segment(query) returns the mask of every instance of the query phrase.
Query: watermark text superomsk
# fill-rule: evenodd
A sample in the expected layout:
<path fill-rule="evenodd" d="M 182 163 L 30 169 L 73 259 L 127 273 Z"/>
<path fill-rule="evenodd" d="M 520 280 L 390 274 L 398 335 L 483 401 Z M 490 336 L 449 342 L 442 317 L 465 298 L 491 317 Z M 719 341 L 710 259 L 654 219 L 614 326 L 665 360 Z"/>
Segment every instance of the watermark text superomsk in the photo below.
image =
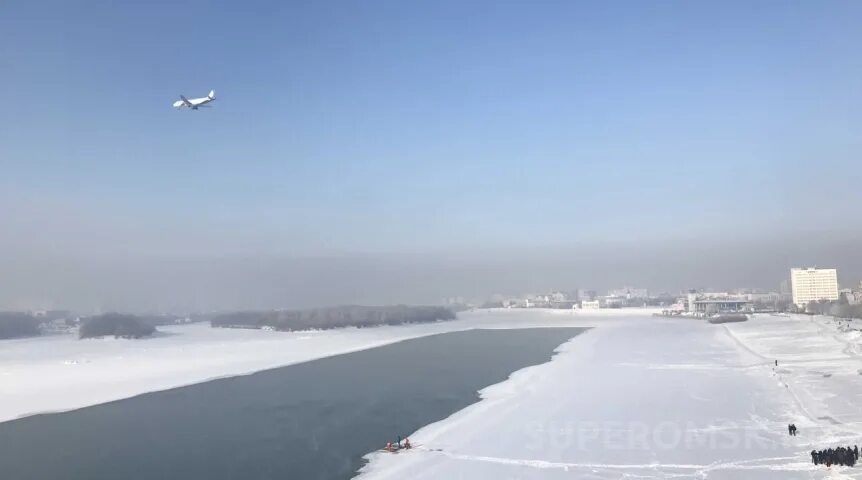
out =
<path fill-rule="evenodd" d="M 549 448 L 558 449 L 577 449 L 590 450 L 598 447 L 605 450 L 659 450 L 682 449 L 723 449 L 732 450 L 756 448 L 760 449 L 777 448 L 777 443 L 763 434 L 762 429 L 729 421 L 720 421 L 708 426 L 698 425 L 693 422 L 682 423 L 667 421 L 657 423 L 609 421 L 598 422 L 582 421 L 562 424 L 531 422 L 524 425 L 528 440 L 527 448 L 538 450 Z"/>

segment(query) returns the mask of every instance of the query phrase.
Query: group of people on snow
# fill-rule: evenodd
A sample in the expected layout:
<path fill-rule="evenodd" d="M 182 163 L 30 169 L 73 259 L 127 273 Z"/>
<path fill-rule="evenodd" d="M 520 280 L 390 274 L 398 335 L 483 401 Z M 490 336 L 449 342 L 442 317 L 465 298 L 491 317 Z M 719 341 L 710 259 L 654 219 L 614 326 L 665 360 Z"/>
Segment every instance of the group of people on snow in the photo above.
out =
<path fill-rule="evenodd" d="M 852 447 L 840 447 L 821 450 L 811 450 L 811 458 L 814 465 L 825 465 L 829 467 L 836 465 L 848 466 L 853 467 L 859 459 L 859 450 L 857 444 Z M 791 436 L 797 436 L 797 427 L 793 424 L 788 424 L 788 431 Z"/>
<path fill-rule="evenodd" d="M 816 465 L 825 465 L 830 468 L 833 464 L 854 467 L 859 458 L 859 449 L 855 444 L 853 448 L 847 447 L 840 447 L 827 449 L 818 451 L 812 450 L 811 452 L 812 462 Z"/>
<path fill-rule="evenodd" d="M 390 441 L 386 443 L 385 450 L 390 452 L 394 452 L 403 449 L 408 449 L 413 448 L 408 438 L 404 437 L 403 443 L 400 435 L 399 434 L 397 442 L 392 442 Z"/>

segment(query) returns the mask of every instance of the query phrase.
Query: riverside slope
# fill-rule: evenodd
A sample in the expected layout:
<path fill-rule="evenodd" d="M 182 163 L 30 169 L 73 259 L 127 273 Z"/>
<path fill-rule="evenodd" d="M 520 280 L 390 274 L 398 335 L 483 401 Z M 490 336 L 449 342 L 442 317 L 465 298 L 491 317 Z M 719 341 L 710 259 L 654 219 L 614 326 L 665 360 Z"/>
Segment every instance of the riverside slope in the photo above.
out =
<path fill-rule="evenodd" d="M 713 326 L 701 320 L 652 318 L 633 315 L 602 324 L 565 344 L 551 362 L 521 370 L 505 382 L 484 389 L 482 401 L 413 434 L 410 439 L 422 446 L 402 455 L 373 453 L 359 480 L 460 478 L 479 479 L 512 478 L 545 480 L 579 478 L 599 479 L 643 478 L 728 479 L 761 479 L 862 478 L 862 468 L 814 466 L 810 460 L 810 450 L 862 443 L 862 391 L 859 322 L 849 327 L 826 317 L 756 315 L 748 322 Z M 796 423 L 800 433 L 795 438 L 787 435 L 787 424 Z"/>

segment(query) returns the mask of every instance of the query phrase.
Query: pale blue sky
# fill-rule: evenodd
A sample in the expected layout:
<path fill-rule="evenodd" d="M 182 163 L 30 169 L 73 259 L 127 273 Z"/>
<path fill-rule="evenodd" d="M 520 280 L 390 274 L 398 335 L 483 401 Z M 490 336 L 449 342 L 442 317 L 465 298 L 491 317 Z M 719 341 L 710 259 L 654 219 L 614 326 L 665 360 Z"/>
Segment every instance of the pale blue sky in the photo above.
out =
<path fill-rule="evenodd" d="M 862 114 L 862 2 L 669 2 L 476 2 L 4 2 L 0 4 L 0 227 L 10 232 L 0 244 L 6 252 L 80 256 L 116 251 L 125 255 L 324 255 L 512 251 L 614 241 L 687 242 L 716 237 L 733 222 L 755 238 L 760 231 L 859 231 L 862 221 L 847 221 L 850 210 L 858 213 Z M 214 108 L 192 112 L 170 108 L 177 95 L 200 96 L 214 88 L 219 96 Z M 802 196 L 799 189 L 813 183 L 824 189 Z"/>

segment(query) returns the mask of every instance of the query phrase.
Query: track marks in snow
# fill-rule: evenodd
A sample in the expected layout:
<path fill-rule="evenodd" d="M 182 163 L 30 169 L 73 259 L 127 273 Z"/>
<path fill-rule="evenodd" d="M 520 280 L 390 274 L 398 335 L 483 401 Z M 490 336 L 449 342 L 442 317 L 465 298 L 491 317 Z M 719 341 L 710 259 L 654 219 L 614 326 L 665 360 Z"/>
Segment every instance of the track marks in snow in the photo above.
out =
<path fill-rule="evenodd" d="M 428 453 L 441 455 L 455 460 L 481 462 L 520 467 L 526 467 L 538 469 L 554 469 L 566 471 L 578 471 L 589 470 L 595 473 L 602 471 L 609 471 L 624 472 L 622 478 L 655 478 L 656 473 L 668 478 L 675 476 L 707 478 L 710 473 L 721 471 L 780 471 L 795 472 L 815 470 L 814 466 L 807 462 L 800 462 L 798 456 L 760 458 L 733 462 L 718 462 L 710 464 L 683 464 L 661 463 L 628 464 L 586 463 L 555 462 L 542 460 L 507 458 L 477 455 L 461 454 L 440 450 L 427 450 Z M 651 475 L 641 476 L 650 471 Z"/>
<path fill-rule="evenodd" d="M 805 392 L 804 380 L 799 378 L 799 373 L 820 375 L 824 377 L 830 377 L 834 374 L 815 370 L 807 370 L 803 372 L 796 372 L 785 368 L 777 369 L 773 368 L 772 372 L 776 377 L 780 386 L 788 393 L 800 412 L 810 421 L 825 431 L 830 430 L 834 433 L 840 433 L 845 435 L 850 439 L 862 436 L 862 430 L 853 422 L 845 422 L 834 417 L 831 412 L 816 414 L 811 410 L 817 406 L 809 405 L 802 399 L 796 387 L 801 388 Z M 815 318 L 810 321 L 817 329 L 816 336 L 831 338 L 844 348 L 840 352 L 846 356 L 837 357 L 833 354 L 820 357 L 794 360 L 790 359 L 781 359 L 779 363 L 783 366 L 803 365 L 811 363 L 856 362 L 860 361 L 857 351 L 857 347 L 854 343 L 843 338 L 832 328 L 821 320 Z M 722 325 L 728 336 L 741 348 L 752 355 L 770 362 L 764 366 L 772 365 L 773 360 L 762 354 L 737 335 L 729 325 Z"/>

